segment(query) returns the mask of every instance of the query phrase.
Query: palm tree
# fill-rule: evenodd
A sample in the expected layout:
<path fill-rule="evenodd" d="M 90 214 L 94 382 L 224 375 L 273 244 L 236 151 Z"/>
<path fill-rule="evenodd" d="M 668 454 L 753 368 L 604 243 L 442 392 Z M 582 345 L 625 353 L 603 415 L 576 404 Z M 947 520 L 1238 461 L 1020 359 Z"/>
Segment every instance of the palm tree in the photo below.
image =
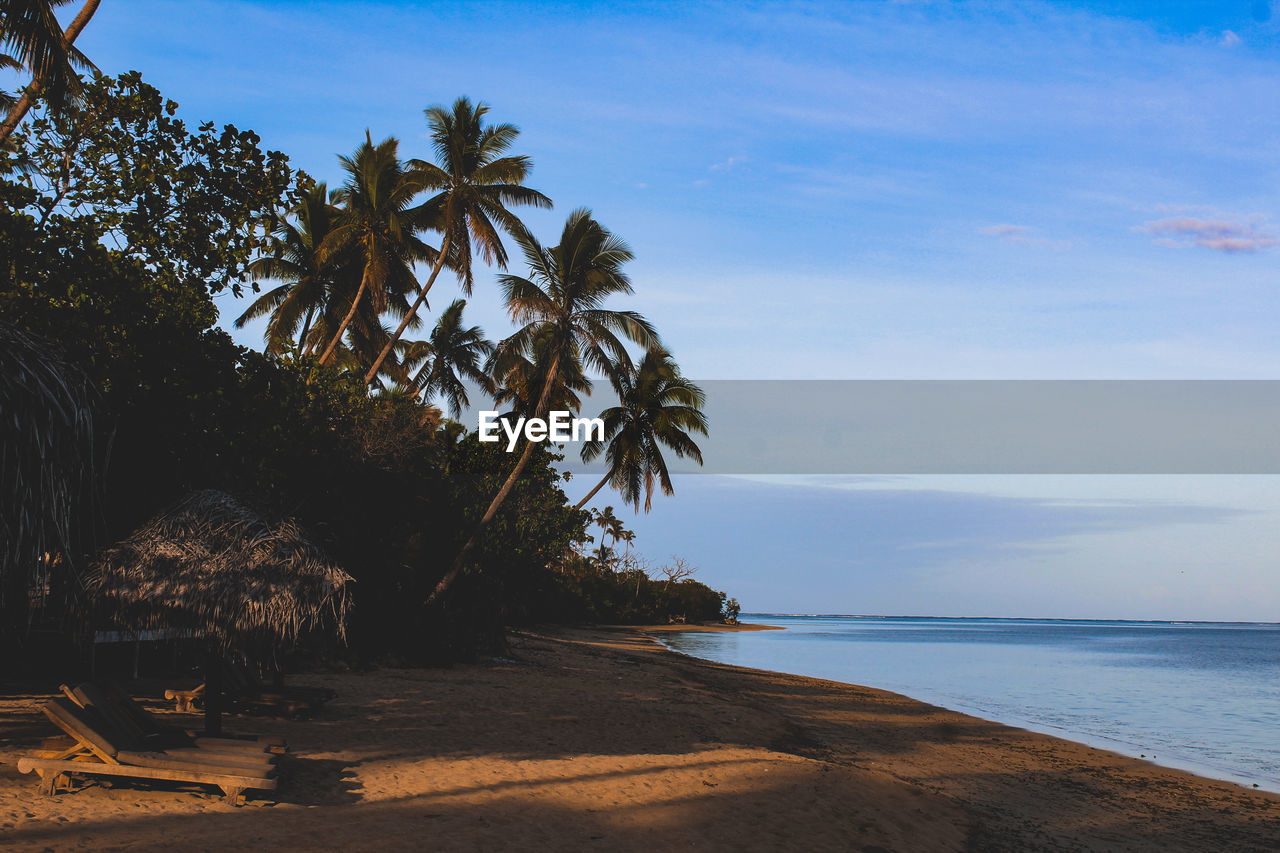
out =
<path fill-rule="evenodd" d="M 76 591 L 81 557 L 92 536 L 100 461 L 96 459 L 93 414 L 96 393 L 84 373 L 70 362 L 51 343 L 0 320 L 0 390 L 0 462 L 0 610 L 0 645 L 28 624 L 29 609 L 43 585 L 46 594 L 56 587 L 68 598 Z"/>
<path fill-rule="evenodd" d="M 412 265 L 418 261 L 429 262 L 438 261 L 438 254 L 415 235 L 433 224 L 434 218 L 423 206 L 411 207 L 412 200 L 425 188 L 416 172 L 406 169 L 398 157 L 398 141 L 392 136 L 375 146 L 366 131 L 366 139 L 351 156 L 339 158 L 348 176 L 346 184 L 333 195 L 342 207 L 321 247 L 325 260 L 351 252 L 360 273 L 359 282 L 345 315 L 319 359 L 321 367 L 329 362 L 363 302 L 375 317 L 390 309 L 397 312 L 407 310 L 406 294 L 418 288 Z"/>
<path fill-rule="evenodd" d="M 591 557 L 594 559 L 596 570 L 601 573 L 613 571 L 612 566 L 612 549 L 602 544 L 591 553 Z"/>
<path fill-rule="evenodd" d="M 479 326 L 463 327 L 462 313 L 467 301 L 458 298 L 443 311 L 427 341 L 413 341 L 403 348 L 401 363 L 405 370 L 412 373 L 408 383 L 411 389 L 427 398 L 438 396 L 443 399 L 454 419 L 461 416 L 462 409 L 470 404 L 463 379 L 477 383 L 487 392 L 491 386 L 489 378 L 483 367 L 484 361 L 493 351 L 495 345 L 484 337 L 483 331 Z"/>
<path fill-rule="evenodd" d="M 520 132 L 511 124 L 485 126 L 483 119 L 489 109 L 483 102 L 473 106 L 465 96 L 456 100 L 451 111 L 439 105 L 425 110 L 439 164 L 413 159 L 409 166 L 419 174 L 425 186 L 441 190 L 424 205 L 440 213 L 444 226 L 440 256 L 413 304 L 369 370 L 364 381 L 369 384 L 419 311 L 440 272 L 445 259 L 456 247 L 457 269 L 464 293 L 469 296 L 473 288 L 472 259 L 473 245 L 486 262 L 505 270 L 507 258 L 498 230 L 514 235 L 526 231 L 522 223 L 507 209 L 508 205 L 528 205 L 550 209 L 552 201 L 538 191 L 522 186 L 532 164 L 525 155 L 504 155 Z"/>
<path fill-rule="evenodd" d="M 75 40 L 97 10 L 101 0 L 87 0 L 64 32 L 54 13 L 54 9 L 67 4 L 70 0 L 0 0 L 0 46 L 5 52 L 0 55 L 0 67 L 26 68 L 33 78 L 20 98 L 8 105 L 9 111 L 0 129 L 0 145 L 8 139 L 39 97 L 43 96 L 53 109 L 62 110 L 69 101 L 79 95 L 82 86 L 75 69 L 97 70 L 85 55 L 74 47 Z"/>
<path fill-rule="evenodd" d="M 366 300 L 360 307 L 347 332 L 346 340 L 338 348 L 330 364 L 353 376 L 362 374 L 385 344 L 390 334 L 389 330 Z M 379 375 L 393 384 L 402 384 L 408 379 L 404 367 L 398 359 L 390 359 L 382 365 Z M 383 383 L 375 381 L 374 387 L 380 387 Z"/>
<path fill-rule="evenodd" d="M 659 345 L 658 335 L 649 322 L 636 312 L 612 310 L 602 307 L 609 296 L 634 292 L 622 265 L 634 257 L 627 244 L 598 223 L 585 208 L 569 214 L 558 246 L 546 249 L 527 231 L 516 236 L 530 270 L 530 279 L 508 274 L 499 276 L 510 316 L 521 328 L 500 344 L 494 358 L 500 359 L 505 349 L 529 354 L 539 340 L 544 342 L 540 355 L 548 361 L 543 386 L 531 416 L 543 417 L 563 364 L 580 363 L 599 371 L 612 364 L 630 364 L 630 357 L 618 334 L 648 349 Z M 494 518 L 532 456 L 536 443 L 527 442 L 522 454 L 450 568 L 429 597 L 432 602 L 455 581 L 485 526 Z"/>
<path fill-rule="evenodd" d="M 24 67 L 21 62 L 6 54 L 0 52 L 0 70 L 7 70 L 20 71 Z M 19 98 L 5 91 L 0 90 L 0 109 L 3 109 L 6 113 L 18 103 Z"/>
<path fill-rule="evenodd" d="M 681 376 L 680 371 L 668 351 L 656 348 L 646 352 L 638 367 L 618 365 L 610 373 L 610 380 L 621 404 L 606 410 L 600 415 L 605 424 L 605 441 L 592 440 L 584 444 L 581 454 L 584 461 L 590 461 L 605 452 L 609 471 L 574 508 L 581 509 L 606 483 L 610 483 L 638 513 L 643 491 L 645 512 L 650 511 L 655 482 L 667 496 L 674 492 L 660 446 L 671 448 L 679 458 L 689 457 L 702 464 L 701 450 L 688 433 L 707 434 L 707 420 L 703 410 L 706 395 L 698 386 Z"/>
<path fill-rule="evenodd" d="M 492 392 L 496 406 L 511 404 L 511 415 L 533 417 L 546 380 L 551 359 L 546 353 L 554 337 L 545 331 L 533 339 L 526 350 L 506 346 L 494 353 L 486 366 L 486 371 L 492 379 Z M 581 407 L 581 395 L 591 390 L 591 381 L 586 378 L 580 359 L 570 358 L 560 360 L 551 393 L 546 402 L 546 410 L 578 411 Z"/>
<path fill-rule="evenodd" d="M 603 511 L 594 512 L 594 523 L 602 529 L 601 546 L 603 549 L 605 536 L 612 536 L 615 544 L 625 531 L 621 519 L 614 514 L 612 506 L 606 506 Z"/>
<path fill-rule="evenodd" d="M 249 321 L 268 314 L 272 317 L 266 331 L 267 353 L 281 355 L 293 344 L 295 357 L 303 353 L 317 311 L 322 310 L 333 294 L 340 265 L 337 258 L 326 258 L 321 248 L 339 211 L 331 204 L 326 184 L 318 183 L 307 191 L 293 212 L 296 224 L 283 219 L 275 232 L 275 248 L 271 255 L 257 259 L 249 265 L 249 272 L 257 279 L 277 280 L 283 283 L 260 296 L 233 324 L 240 329 Z"/>
<path fill-rule="evenodd" d="M 622 559 L 622 563 L 625 570 L 631 566 L 630 553 L 631 547 L 635 539 L 635 535 L 634 531 L 622 529 L 616 541 L 621 541 L 625 543 L 626 547 Z"/>

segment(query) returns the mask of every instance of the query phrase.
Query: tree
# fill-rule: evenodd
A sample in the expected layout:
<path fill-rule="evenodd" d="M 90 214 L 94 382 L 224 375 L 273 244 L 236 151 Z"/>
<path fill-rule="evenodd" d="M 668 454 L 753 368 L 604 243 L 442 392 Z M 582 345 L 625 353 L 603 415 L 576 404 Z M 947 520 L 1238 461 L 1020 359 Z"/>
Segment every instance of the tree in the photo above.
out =
<path fill-rule="evenodd" d="M 510 415 L 533 417 L 543 389 L 547 381 L 551 359 L 547 354 L 553 340 L 552 336 L 545 331 L 535 338 L 527 350 L 507 347 L 495 352 L 486 366 L 486 371 L 491 378 L 495 405 L 511 405 Z M 589 391 L 593 384 L 586 378 L 580 359 L 559 363 L 557 374 L 551 378 L 552 390 L 545 404 L 547 410 L 577 411 L 581 409 L 581 395 Z"/>
<path fill-rule="evenodd" d="M 594 523 L 601 528 L 601 549 L 605 547 L 604 540 L 606 536 L 611 536 L 616 544 L 626 531 L 621 520 L 613 512 L 612 506 L 606 506 L 603 511 L 596 511 L 593 516 Z"/>
<path fill-rule="evenodd" d="M 37 194 L 31 206 L 40 239 L 51 239 L 74 218 L 127 258 L 146 267 L 179 287 L 216 293 L 228 288 L 239 296 L 250 260 L 270 245 L 269 235 L 279 209 L 293 208 L 312 179 L 291 169 L 283 153 L 261 150 L 257 134 L 205 121 L 193 131 L 175 116 L 179 107 L 132 71 L 117 78 L 97 78 L 85 84 L 80 104 L 59 114 L 44 113 L 31 121 L 17 150 L 0 154 L 0 170 Z"/>
<path fill-rule="evenodd" d="M 606 434 L 603 441 L 594 439 L 584 444 L 581 454 L 584 461 L 591 461 L 604 452 L 608 467 L 606 474 L 574 507 L 580 510 L 608 482 L 638 511 L 642 493 L 646 513 L 650 510 L 655 483 L 668 495 L 674 494 L 667 466 L 662 454 L 662 445 L 670 448 L 680 458 L 689 457 L 702 464 L 701 450 L 688 433 L 707 434 L 707 419 L 701 408 L 705 405 L 705 394 L 697 385 L 681 376 L 678 366 L 665 350 L 654 348 L 646 352 L 637 368 L 627 364 L 612 365 L 609 378 L 621 404 L 601 412 Z"/>
<path fill-rule="evenodd" d="M 628 276 L 621 267 L 634 257 L 627 244 L 598 223 L 587 209 L 578 209 L 569 215 L 557 246 L 546 249 L 528 232 L 516 236 L 530 270 L 530 278 L 506 274 L 499 277 L 510 316 L 521 328 L 500 344 L 494 358 L 500 358 L 505 350 L 531 354 L 536 343 L 542 341 L 541 357 L 546 361 L 545 381 L 532 415 L 543 417 L 563 364 L 582 364 L 601 371 L 608 365 L 630 363 L 630 357 L 618 334 L 645 348 L 659 346 L 659 337 L 649 322 L 636 312 L 608 309 L 603 306 L 610 296 L 633 293 Z M 454 561 L 431 595 L 431 601 L 447 590 L 460 573 L 485 526 L 492 521 L 534 452 L 536 442 L 527 442 L 519 458 Z"/>
<path fill-rule="evenodd" d="M 473 283 L 472 262 L 473 244 L 486 262 L 505 270 L 507 258 L 498 230 L 514 235 L 526 231 L 522 223 L 506 207 L 512 204 L 551 208 L 551 200 L 538 191 L 522 186 L 532 163 L 526 155 L 505 155 L 520 131 L 510 123 L 486 127 L 483 120 L 489 109 L 483 102 L 473 106 L 465 96 L 456 100 L 451 111 L 436 105 L 425 110 L 439 164 L 414 159 L 410 164 L 425 186 L 441 190 L 424 205 L 442 215 L 443 240 L 437 260 L 416 299 L 364 377 L 367 384 L 372 382 L 390 353 L 418 313 L 441 270 L 446 258 L 456 256 L 457 269 L 465 295 L 471 296 Z"/>
<path fill-rule="evenodd" d="M 87 528 L 92 528 L 93 507 L 99 464 L 95 457 L 93 391 L 86 377 L 48 342 L 0 321 L 0 410 L 6 413 L 0 424 L 0 549 L 0 640 L 28 625 L 27 611 L 37 589 L 46 593 L 56 580 L 66 596 L 73 576 L 68 569 L 79 564 Z"/>
<path fill-rule="evenodd" d="M 110 498 L 100 502 L 93 523 L 109 533 L 174 496 L 173 490 L 231 468 L 227 455 L 211 452 L 196 465 L 182 462 L 253 422 L 228 416 L 237 368 L 251 358 L 215 326 L 219 313 L 211 295 L 239 277 L 267 240 L 263 224 L 274 211 L 293 204 L 301 179 L 282 154 L 261 151 L 253 134 L 207 124 L 194 131 L 172 117 L 178 107 L 132 73 L 119 79 L 97 78 L 84 84 L 83 104 L 59 116 L 41 110 L 0 157 L 0 310 L 7 323 L 51 342 L 95 387 L 97 459 L 111 459 L 102 479 Z"/>
<path fill-rule="evenodd" d="M 424 186 L 418 173 L 405 168 L 398 156 L 398 141 L 391 136 L 375 146 L 366 131 L 366 139 L 350 157 L 339 157 L 347 176 L 346 184 L 334 194 L 341 208 L 322 246 L 324 257 L 328 259 L 352 252 L 359 275 L 359 284 L 350 300 L 347 311 L 318 360 L 321 367 L 329 362 L 364 301 L 375 318 L 387 310 L 408 311 L 404 295 L 418 288 L 412 265 L 417 261 L 430 262 L 437 260 L 437 253 L 416 236 L 433 223 L 428 209 L 410 206 Z"/>
<path fill-rule="evenodd" d="M 75 69 L 97 70 L 86 56 L 74 47 L 74 42 L 96 11 L 101 0 L 87 0 L 64 33 L 54 14 L 54 8 L 65 5 L 70 0 L 0 0 L 0 47 L 13 53 L 0 54 L 0 67 L 28 70 L 32 78 L 22 95 L 15 100 L 6 97 L 7 116 L 0 126 L 0 144 L 6 142 L 40 96 L 56 112 L 60 112 L 81 93 L 81 81 Z"/>
<path fill-rule="evenodd" d="M 440 316 L 428 340 L 411 342 L 406 346 L 401 360 L 407 373 L 412 373 L 408 384 L 412 390 L 427 399 L 437 396 L 443 399 L 455 419 L 461 416 L 462 409 L 470 403 L 463 380 L 470 380 L 486 391 L 490 389 L 490 380 L 483 368 L 484 361 L 493 351 L 494 345 L 484 337 L 483 330 L 477 326 L 463 328 L 462 313 L 467 301 L 459 299 L 451 303 Z"/>
<path fill-rule="evenodd" d="M 698 568 L 689 564 L 686 558 L 673 556 L 670 563 L 664 565 L 658 568 L 665 580 L 664 589 L 669 589 L 672 583 L 678 583 L 697 574 Z"/>
<path fill-rule="evenodd" d="M 632 565 L 632 556 L 631 549 L 636 537 L 635 532 L 621 528 L 615 537 L 615 546 L 617 541 L 622 541 L 626 545 L 622 559 L 624 569 L 629 569 Z"/>
<path fill-rule="evenodd" d="M 592 552 L 592 556 L 595 560 L 598 571 L 610 571 L 612 560 L 612 549 L 602 543 Z"/>
<path fill-rule="evenodd" d="M 734 625 L 738 624 L 741 607 L 736 598 L 730 598 L 723 604 L 723 619 L 727 624 Z"/>
<path fill-rule="evenodd" d="M 268 314 L 271 318 L 266 331 L 267 354 L 282 355 L 292 344 L 295 356 L 306 352 L 315 342 L 308 340 L 317 312 L 322 311 L 334 291 L 341 264 L 338 257 L 327 257 L 320 249 L 329 233 L 338 211 L 330 202 L 327 186 L 322 182 L 311 187 L 293 210 L 294 222 L 282 219 L 274 234 L 275 245 L 271 254 L 254 260 L 247 269 L 256 280 L 265 279 L 283 282 L 262 295 L 235 321 L 235 328 L 242 328 L 249 321 Z"/>

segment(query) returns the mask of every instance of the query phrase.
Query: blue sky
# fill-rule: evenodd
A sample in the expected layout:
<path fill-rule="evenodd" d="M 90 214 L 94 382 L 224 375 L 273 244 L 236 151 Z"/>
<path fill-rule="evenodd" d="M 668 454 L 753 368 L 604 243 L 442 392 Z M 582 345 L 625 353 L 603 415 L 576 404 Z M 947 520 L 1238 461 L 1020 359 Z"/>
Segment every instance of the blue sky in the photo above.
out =
<path fill-rule="evenodd" d="M 584 204 L 635 247 L 636 307 L 654 319 L 690 376 L 708 378 L 1273 378 L 1280 374 L 1276 261 L 1280 246 L 1280 14 L 1266 3 L 1062 3 L 644 4 L 173 2 L 106 0 L 79 44 L 108 73 L 138 68 L 190 117 L 249 126 L 315 176 L 337 182 L 336 154 L 350 152 L 364 133 L 399 136 L 406 155 L 426 155 L 422 108 L 468 93 L 523 129 L 519 147 L 536 160 L 531 183 L 556 200 L 556 211 L 526 218 L 548 240 L 569 210 Z M 737 593 L 748 609 L 1070 616 L 1280 619 L 1280 591 L 1266 581 L 1276 560 L 1274 493 L 1267 478 L 1241 478 L 1196 489 L 1166 480 L 903 480 L 889 484 L 692 480 L 637 523 L 653 557 L 692 551 L 707 581 Z M 508 328 L 493 288 L 481 277 L 470 315 L 496 337 Z M 259 346 L 256 328 L 238 337 Z M 227 298 L 225 316 L 243 309 Z"/>

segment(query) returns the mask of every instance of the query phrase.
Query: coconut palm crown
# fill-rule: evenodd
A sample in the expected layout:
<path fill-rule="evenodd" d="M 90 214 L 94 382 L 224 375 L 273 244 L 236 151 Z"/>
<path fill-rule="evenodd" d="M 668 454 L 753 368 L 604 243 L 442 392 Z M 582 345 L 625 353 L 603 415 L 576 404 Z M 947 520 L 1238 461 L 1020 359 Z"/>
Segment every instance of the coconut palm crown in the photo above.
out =
<path fill-rule="evenodd" d="M 398 141 L 392 136 L 375 145 L 366 131 L 366 139 L 350 157 L 339 157 L 348 179 L 333 195 L 341 207 L 321 248 L 325 260 L 352 253 L 359 284 L 350 296 L 341 300 L 348 309 L 318 361 L 327 365 L 360 308 L 367 307 L 374 318 L 389 310 L 396 316 L 403 316 L 409 307 L 404 295 L 418 290 L 413 268 L 415 262 L 431 263 L 438 258 L 435 251 L 418 237 L 418 233 L 439 222 L 437 216 L 422 206 L 413 206 L 414 198 L 426 188 L 419 174 L 406 168 L 398 156 Z"/>
<path fill-rule="evenodd" d="M 466 301 L 458 298 L 443 311 L 427 340 L 410 342 L 403 349 L 402 364 L 411 374 L 408 385 L 413 392 L 422 394 L 426 398 L 439 397 L 456 420 L 470 403 L 464 380 L 469 380 L 488 392 L 492 386 L 483 363 L 494 349 L 494 344 L 485 338 L 483 330 L 479 326 L 464 327 L 463 316 Z"/>
<path fill-rule="evenodd" d="M 707 419 L 703 411 L 705 395 L 701 388 L 684 377 L 669 353 L 659 347 L 646 352 L 637 367 L 617 365 L 610 373 L 610 381 L 619 399 L 619 405 L 604 410 L 600 416 L 604 423 L 605 440 L 591 440 L 584 444 L 581 454 L 584 461 L 591 461 L 604 453 L 609 471 L 575 507 L 581 509 L 607 482 L 638 512 L 642 494 L 646 513 L 650 510 L 656 485 L 667 495 L 675 493 L 661 447 L 667 446 L 680 458 L 691 458 L 701 465 L 703 454 L 689 433 L 707 435 Z"/>
<path fill-rule="evenodd" d="M 0 67 L 15 70 L 27 69 L 32 79 L 19 99 L 0 92 L 0 104 L 8 113 L 0 127 L 0 143 L 6 141 L 37 100 L 42 97 L 55 112 L 61 112 L 80 95 L 83 86 L 76 70 L 97 71 L 92 62 L 74 46 L 74 41 L 95 13 L 101 0 L 87 0 L 64 31 L 53 11 L 71 0 L 0 0 Z"/>
<path fill-rule="evenodd" d="M 270 320 L 266 330 L 267 353 L 281 355 L 293 345 L 296 354 L 302 354 L 317 342 L 309 339 L 317 311 L 322 312 L 334 291 L 342 268 L 338 258 L 320 250 L 339 212 L 330 201 L 328 188 L 322 181 L 310 188 L 292 212 L 294 222 L 283 218 L 273 235 L 274 245 L 272 254 L 253 260 L 248 269 L 256 280 L 274 280 L 282 283 L 263 294 L 235 321 L 235 328 L 241 328 L 251 320 L 270 315 Z"/>
<path fill-rule="evenodd" d="M 487 264 L 506 270 L 507 258 L 500 232 L 516 235 L 526 230 L 523 224 L 508 208 L 517 204 L 549 209 L 553 203 L 544 194 L 523 185 L 532 165 L 528 156 L 506 154 L 520 132 L 513 124 L 486 125 L 484 119 L 490 108 L 483 103 L 473 104 L 467 97 L 460 97 L 450 109 L 437 105 L 425 110 L 437 163 L 414 159 L 408 164 L 424 186 L 440 190 L 422 206 L 441 218 L 443 237 L 440 257 L 452 259 L 464 294 L 471 295 L 474 282 L 472 262 L 476 251 Z M 366 374 L 365 383 L 372 382 L 378 371 L 417 314 L 440 273 L 442 262 L 438 260 L 404 318 Z"/>

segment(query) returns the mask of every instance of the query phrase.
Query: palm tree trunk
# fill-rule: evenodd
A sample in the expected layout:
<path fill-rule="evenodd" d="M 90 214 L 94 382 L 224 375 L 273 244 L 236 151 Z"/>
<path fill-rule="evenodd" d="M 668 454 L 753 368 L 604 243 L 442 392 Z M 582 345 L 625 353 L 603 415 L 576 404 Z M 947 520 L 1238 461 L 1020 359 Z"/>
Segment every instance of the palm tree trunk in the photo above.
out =
<path fill-rule="evenodd" d="M 368 281 L 368 274 L 366 270 L 351 306 L 332 339 L 320 357 L 318 363 L 322 368 L 332 355 L 344 335 L 347 328 L 356 313 L 360 300 L 366 289 Z"/>
<path fill-rule="evenodd" d="M 456 556 L 448 573 L 441 579 L 427 599 L 428 606 L 436 601 L 452 584 L 461 572 L 467 558 L 477 543 L 484 528 L 496 515 L 498 510 L 513 489 L 515 484 L 531 457 L 536 443 L 532 441 L 526 441 L 526 445 L 516 465 L 491 503 L 470 537 Z M 558 352 L 553 358 L 540 398 L 532 416 L 539 417 L 548 404 L 557 374 L 560 357 Z"/>
<path fill-rule="evenodd" d="M 315 309 L 314 305 L 308 309 L 303 326 L 294 348 L 294 358 L 297 359 L 302 356 L 303 348 L 305 339 L 310 329 Z"/>
<path fill-rule="evenodd" d="M 365 376 L 364 381 L 366 385 L 372 383 L 377 375 L 383 363 L 415 316 L 417 312 L 426 299 L 427 295 L 443 267 L 450 242 L 450 234 L 446 230 L 439 254 L 438 259 L 412 307 L 402 320 L 399 326 L 382 350 Z"/>
<path fill-rule="evenodd" d="M 29 111 L 43 88 L 42 81 L 34 79 L 19 100 L 10 111 L 0 128 L 0 143 L 6 141 Z M 63 42 L 64 50 L 70 47 L 92 17 L 100 4 L 100 0 L 86 0 L 84 5 L 63 34 Z"/>
<path fill-rule="evenodd" d="M 612 475 L 612 471 L 606 473 L 604 477 L 574 506 L 574 510 L 581 510 L 600 490 L 608 481 Z"/>

